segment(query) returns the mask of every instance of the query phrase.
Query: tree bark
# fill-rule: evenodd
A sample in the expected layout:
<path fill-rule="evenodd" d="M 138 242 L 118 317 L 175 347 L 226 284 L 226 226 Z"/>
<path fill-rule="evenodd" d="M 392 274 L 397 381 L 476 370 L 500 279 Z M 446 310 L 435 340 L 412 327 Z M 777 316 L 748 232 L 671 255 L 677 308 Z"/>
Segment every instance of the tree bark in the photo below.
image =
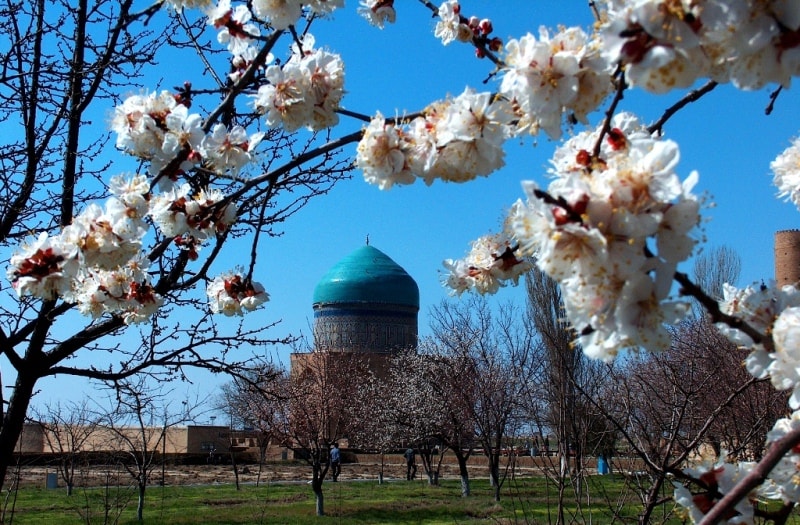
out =
<path fill-rule="evenodd" d="M 146 483 L 146 472 L 145 475 L 145 479 L 139 483 L 138 492 L 137 515 L 137 519 L 139 522 L 143 522 L 143 511 L 145 499 Z"/>
<path fill-rule="evenodd" d="M 469 476 L 467 466 L 467 458 L 460 454 L 456 455 L 459 467 L 460 480 L 461 484 L 461 493 L 462 497 L 467 497 L 471 495 Z"/>
<path fill-rule="evenodd" d="M 9 400 L 8 408 L 5 413 L 0 430 L 0 491 L 3 488 L 8 468 L 12 461 L 14 451 L 23 429 L 25 419 L 35 387 L 36 379 L 21 371 L 18 375 L 15 383 L 14 390 Z"/>

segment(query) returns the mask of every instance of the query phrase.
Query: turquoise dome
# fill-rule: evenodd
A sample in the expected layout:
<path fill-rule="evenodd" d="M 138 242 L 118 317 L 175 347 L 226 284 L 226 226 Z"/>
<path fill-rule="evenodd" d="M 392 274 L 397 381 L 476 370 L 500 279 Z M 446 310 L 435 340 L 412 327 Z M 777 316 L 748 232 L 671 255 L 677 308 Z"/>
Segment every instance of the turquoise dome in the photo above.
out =
<path fill-rule="evenodd" d="M 377 303 L 401 305 L 419 308 L 419 290 L 415 281 L 402 267 L 381 251 L 368 244 L 357 249 L 336 263 L 317 284 L 314 291 L 313 300 L 314 305 L 345 303 Z"/>

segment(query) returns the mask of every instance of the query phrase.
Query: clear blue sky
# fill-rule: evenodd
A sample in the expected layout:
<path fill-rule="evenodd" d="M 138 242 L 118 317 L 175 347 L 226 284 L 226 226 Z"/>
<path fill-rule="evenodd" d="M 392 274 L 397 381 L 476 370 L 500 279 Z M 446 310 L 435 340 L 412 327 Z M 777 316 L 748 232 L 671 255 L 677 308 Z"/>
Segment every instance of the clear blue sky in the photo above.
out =
<path fill-rule="evenodd" d="M 382 191 L 365 183 L 357 170 L 327 196 L 314 200 L 285 225 L 285 236 L 263 243 L 256 278 L 265 285 L 272 298 L 266 307 L 251 315 L 247 322 L 262 323 L 283 320 L 274 334 L 308 334 L 313 318 L 311 303 L 314 286 L 331 265 L 364 243 L 366 238 L 405 268 L 418 281 L 421 296 L 420 335 L 427 335 L 428 311 L 448 295 L 441 285 L 441 260 L 463 256 L 473 238 L 498 229 L 507 207 L 521 196 L 519 180 L 533 179 L 545 184 L 544 174 L 555 144 L 541 136 L 535 145 L 533 140 L 508 141 L 507 167 L 489 177 L 462 185 L 437 183 L 427 188 L 423 183 Z M 764 116 L 769 91 L 745 93 L 723 86 L 674 117 L 666 126 L 666 135 L 680 143 L 682 155 L 679 171 L 684 178 L 694 168 L 700 172 L 699 192 L 707 192 L 715 207 L 702 210 L 707 221 L 698 235 L 709 238 L 705 246 L 728 245 L 737 251 L 743 260 L 742 284 L 773 276 L 773 232 L 800 227 L 795 207 L 776 200 L 768 164 L 800 130 L 800 99 L 795 88 L 783 91 L 772 116 Z M 475 59 L 470 48 L 457 42 L 445 47 L 433 36 L 434 19 L 419 2 L 397 2 L 398 21 L 382 31 L 372 27 L 356 14 L 357 1 L 349 0 L 345 9 L 334 14 L 334 21 L 318 23 L 313 31 L 318 43 L 341 54 L 346 64 L 344 107 L 364 114 L 416 111 L 448 94 L 459 95 L 468 84 L 480 90 L 492 63 Z M 505 39 L 537 32 L 540 25 L 590 25 L 591 17 L 586 0 L 462 0 L 462 14 L 492 18 L 496 35 Z M 655 119 L 682 94 L 658 96 L 629 92 L 621 107 L 638 113 L 646 123 Z M 43 382 L 39 402 L 76 393 L 76 383 L 59 378 Z M 190 72 L 162 72 L 165 87 L 181 84 Z M 335 136 L 356 130 L 361 124 L 345 121 Z M 206 388 L 220 383 L 220 378 L 194 377 Z M 500 299 L 522 298 L 518 290 L 500 292 Z M 236 264 L 235 254 L 230 253 L 230 268 Z M 601 114 L 593 114 L 592 123 L 599 122 Z M 278 357 L 286 359 L 285 348 Z"/>

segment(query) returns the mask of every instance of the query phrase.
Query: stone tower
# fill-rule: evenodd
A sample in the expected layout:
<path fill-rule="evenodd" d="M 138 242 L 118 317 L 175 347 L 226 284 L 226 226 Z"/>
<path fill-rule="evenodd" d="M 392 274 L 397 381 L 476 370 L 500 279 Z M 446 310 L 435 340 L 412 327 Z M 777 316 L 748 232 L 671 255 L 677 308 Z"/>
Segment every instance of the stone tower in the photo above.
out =
<path fill-rule="evenodd" d="M 774 248 L 775 280 L 779 287 L 789 284 L 794 284 L 800 282 L 800 230 L 783 230 L 775 233 Z"/>

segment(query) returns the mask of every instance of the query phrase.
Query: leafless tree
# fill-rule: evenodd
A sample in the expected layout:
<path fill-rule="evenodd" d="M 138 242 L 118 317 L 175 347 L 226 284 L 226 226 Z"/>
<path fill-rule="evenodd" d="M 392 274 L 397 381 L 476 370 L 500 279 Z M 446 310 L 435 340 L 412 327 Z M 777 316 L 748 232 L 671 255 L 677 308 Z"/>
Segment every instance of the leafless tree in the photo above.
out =
<path fill-rule="evenodd" d="M 55 405 L 47 405 L 40 410 L 34 411 L 32 418 L 41 426 L 47 448 L 57 455 L 59 463 L 58 467 L 59 473 L 67 489 L 67 495 L 72 495 L 74 486 L 76 469 L 82 464 L 82 459 L 87 451 L 87 447 L 93 434 L 97 432 L 100 419 L 94 407 L 90 406 L 88 400 L 84 400 L 79 403 L 75 402 L 56 403 Z"/>
<path fill-rule="evenodd" d="M 138 496 L 137 517 L 139 522 L 143 522 L 143 517 L 146 489 L 150 483 L 151 475 L 157 466 L 159 457 L 163 460 L 169 437 L 168 430 L 192 419 L 192 413 L 197 405 L 186 402 L 179 410 L 172 409 L 171 404 L 167 399 L 167 392 L 157 390 L 141 378 L 134 382 L 119 382 L 116 386 L 112 409 L 104 415 L 104 423 L 111 445 L 111 450 L 117 452 L 121 463 L 135 482 Z"/>
<path fill-rule="evenodd" d="M 539 343 L 536 359 L 540 361 L 541 369 L 536 381 L 530 383 L 528 415 L 539 433 L 552 432 L 556 439 L 557 465 L 553 475 L 558 491 L 558 523 L 565 523 L 564 508 L 567 487 L 573 486 L 579 492 L 583 484 L 579 479 L 583 473 L 585 456 L 590 453 L 606 453 L 613 448 L 613 432 L 606 424 L 605 417 L 594 409 L 590 399 L 597 400 L 607 373 L 603 364 L 589 360 L 575 343 L 576 334 L 565 320 L 563 300 L 558 285 L 535 266 L 525 277 L 528 314 Z"/>
<path fill-rule="evenodd" d="M 728 246 L 719 246 L 702 253 L 695 258 L 694 267 L 694 282 L 712 298 L 720 301 L 723 297 L 723 287 L 725 283 L 734 284 L 739 280 L 741 269 L 741 260 L 737 252 Z"/>
<path fill-rule="evenodd" d="M 490 480 L 494 488 L 494 499 L 499 502 L 501 489 L 507 471 L 500 472 L 503 448 L 511 446 L 508 438 L 513 437 L 522 425 L 522 398 L 536 365 L 531 360 L 534 347 L 533 333 L 528 324 L 519 322 L 523 317 L 512 304 L 500 305 L 495 311 L 484 298 L 472 297 L 458 302 L 443 302 L 431 312 L 432 343 L 440 353 L 464 365 L 466 372 L 472 380 L 462 385 L 469 390 L 463 396 L 472 401 L 469 406 L 476 439 L 481 445 L 489 463 Z"/>
<path fill-rule="evenodd" d="M 145 87 L 138 80 L 157 76 L 169 85 L 178 85 L 174 95 L 201 112 L 205 133 L 216 124 L 257 126 L 257 120 L 243 94 L 254 91 L 264 80 L 256 73 L 280 37 L 291 42 L 291 34 L 272 30 L 260 40 L 257 57 L 235 83 L 229 79 L 230 56 L 208 43 L 202 32 L 208 23 L 199 12 L 175 12 L 160 1 L 140 11 L 133 0 L 82 0 L 63 2 L 5 0 L 0 7 L 0 34 L 4 35 L 0 50 L 0 120 L 7 125 L 0 146 L 0 243 L 5 268 L 13 250 L 31 233 L 57 234 L 77 216 L 86 203 L 104 197 L 108 174 L 146 168 L 104 153 L 112 149 L 102 119 L 122 98 Z M 335 182 L 346 176 L 352 164 L 337 156 L 342 147 L 359 139 L 361 122 L 356 122 L 352 131 L 337 138 L 331 134 L 291 133 L 271 129 L 262 143 L 261 162 L 234 175 L 216 173 L 204 166 L 184 172 L 178 168 L 191 152 L 185 146 L 154 178 L 176 177 L 194 189 L 217 188 L 239 207 L 236 225 L 214 236 L 201 251 L 184 249 L 158 233 L 147 237 L 142 252 L 148 261 L 152 289 L 138 290 L 164 297 L 164 304 L 149 324 L 137 329 L 127 326 L 122 315 L 106 313 L 95 318 L 80 316 L 76 305 L 62 299 L 17 298 L 10 286 L 0 290 L 0 351 L 16 375 L 10 398 L 0 400 L 0 480 L 2 484 L 37 383 L 44 377 L 68 375 L 114 382 L 143 372 L 181 378 L 192 366 L 233 373 L 247 367 L 246 358 L 232 357 L 228 350 L 289 341 L 289 337 L 267 336 L 270 321 L 253 330 L 242 324 L 223 330 L 211 315 L 198 286 L 210 279 L 209 269 L 233 242 L 249 254 L 245 279 L 251 279 L 256 257 L 263 240 L 280 233 L 281 225 L 312 198 L 327 192 Z M 186 71 L 196 72 L 195 80 L 207 85 L 184 84 Z M 181 62 L 178 79 L 163 64 Z"/>
<path fill-rule="evenodd" d="M 266 452 L 269 446 L 275 444 L 285 444 L 288 420 L 288 375 L 286 371 L 272 363 L 262 363 L 251 371 L 236 378 L 222 386 L 218 407 L 230 414 L 232 426 L 249 429 L 256 433 L 256 439 L 259 450 L 259 468 L 256 484 L 260 483 Z M 237 485 L 238 487 L 238 472 L 236 472 Z"/>

